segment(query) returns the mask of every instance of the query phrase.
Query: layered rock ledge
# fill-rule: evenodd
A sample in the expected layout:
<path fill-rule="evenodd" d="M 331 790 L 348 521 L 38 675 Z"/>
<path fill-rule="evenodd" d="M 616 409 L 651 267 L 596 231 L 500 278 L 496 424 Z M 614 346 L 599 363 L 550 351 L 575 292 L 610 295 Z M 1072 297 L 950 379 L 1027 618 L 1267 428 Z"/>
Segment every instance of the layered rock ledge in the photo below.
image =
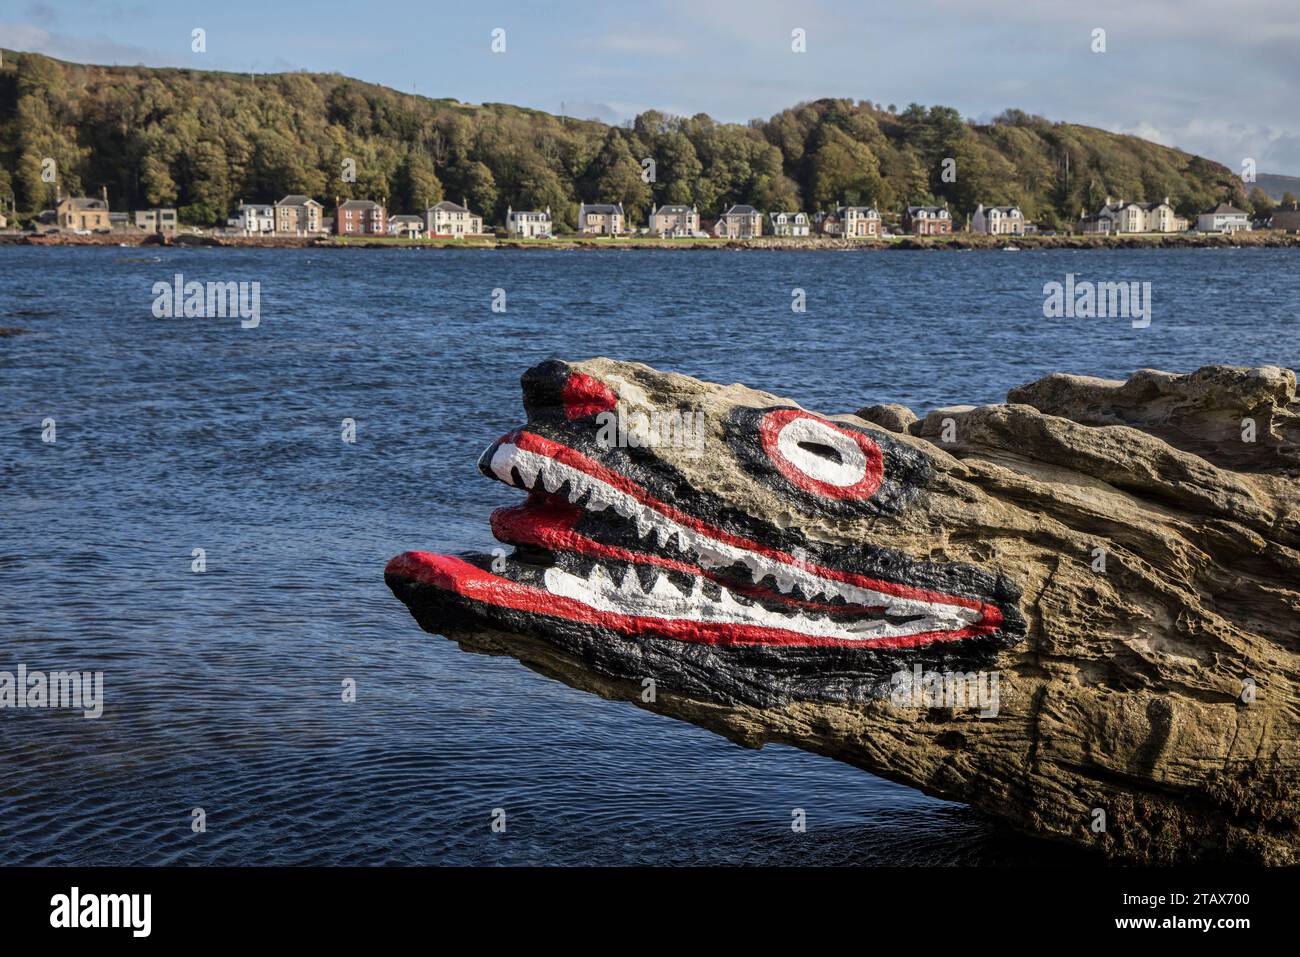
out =
<path fill-rule="evenodd" d="M 797 408 L 792 402 L 737 386 L 718 386 L 628 363 L 594 360 L 563 365 L 563 375 L 660 406 L 690 408 L 726 424 L 702 464 L 666 454 L 684 509 L 694 488 L 725 498 L 726 510 L 700 506 L 709 522 L 744 512 L 812 548 L 809 568 L 840 552 L 871 556 L 875 575 L 962 595 L 986 595 L 1002 609 L 995 637 L 942 643 L 942 652 L 895 642 L 893 651 L 741 648 L 697 634 L 675 642 L 650 634 L 587 633 L 542 616 L 509 617 L 484 606 L 455 609 L 429 601 L 433 591 L 396 559 L 388 580 L 426 628 L 457 640 L 468 650 L 507 655 L 568 684 L 695 723 L 752 748 L 778 741 L 835 758 L 996 817 L 1027 833 L 1093 849 L 1110 860 L 1158 864 L 1225 859 L 1279 865 L 1300 864 L 1300 416 L 1293 371 L 1212 366 L 1184 375 L 1145 370 L 1122 382 L 1058 374 L 1012 391 L 1006 404 L 933 410 L 921 418 L 899 405 L 871 405 L 854 414 L 825 417 L 854 441 L 864 434 L 884 451 L 885 474 L 906 472 L 908 483 L 862 516 L 835 505 L 818 511 L 783 493 L 783 477 L 749 490 L 755 459 L 736 470 L 723 460 L 738 443 L 737 415 Z M 999 683 L 996 711 L 890 695 L 888 675 L 913 668 L 995 673 Z M 541 402 L 524 377 L 531 425 L 546 421 Z M 663 462 L 642 457 L 637 479 L 651 484 Z M 646 700 L 646 677 L 655 679 L 657 694 Z"/>

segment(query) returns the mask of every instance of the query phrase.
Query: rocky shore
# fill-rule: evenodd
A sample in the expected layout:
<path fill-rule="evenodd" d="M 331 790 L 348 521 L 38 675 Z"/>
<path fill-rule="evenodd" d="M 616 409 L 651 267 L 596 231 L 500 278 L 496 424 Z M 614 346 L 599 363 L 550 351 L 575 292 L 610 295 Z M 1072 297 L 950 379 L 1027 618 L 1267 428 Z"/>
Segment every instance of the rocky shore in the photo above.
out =
<path fill-rule="evenodd" d="M 183 235 L 171 238 L 139 233 L 89 235 L 0 233 L 0 245 L 88 246 L 137 245 L 178 245 L 247 248 L 316 248 L 423 249 L 474 248 L 527 251 L 628 250 L 688 251 L 709 250 L 850 251 L 1004 250 L 1010 248 L 1025 250 L 1060 249 L 1100 250 L 1115 249 L 1241 248 L 1245 247 L 1300 248 L 1300 234 L 1273 231 L 1231 234 L 1184 234 L 1119 236 L 1075 235 L 1011 237 L 964 233 L 948 237 L 903 237 L 896 239 L 864 240 L 821 237 L 794 238 L 768 237 L 751 240 L 662 240 L 648 237 L 600 238 L 565 236 L 548 241 L 489 238 L 466 240 L 402 240 L 394 238 L 354 239 L 335 237 L 251 237 Z"/>

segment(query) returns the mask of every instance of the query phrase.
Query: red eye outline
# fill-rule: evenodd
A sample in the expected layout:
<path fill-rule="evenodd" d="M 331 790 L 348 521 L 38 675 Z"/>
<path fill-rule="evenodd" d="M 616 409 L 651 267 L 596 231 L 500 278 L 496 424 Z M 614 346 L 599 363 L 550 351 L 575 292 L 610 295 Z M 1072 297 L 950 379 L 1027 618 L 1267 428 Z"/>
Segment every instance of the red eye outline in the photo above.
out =
<path fill-rule="evenodd" d="M 861 501 L 871 498 L 880 487 L 883 477 L 883 456 L 877 444 L 864 434 L 839 427 L 834 423 L 798 409 L 777 409 L 766 414 L 760 424 L 760 435 L 763 449 L 771 462 L 786 479 L 802 490 L 822 497 L 842 500 Z M 864 454 L 864 469 L 862 477 L 852 485 L 838 485 L 820 480 L 809 474 L 787 457 L 780 447 L 780 435 L 791 422 L 806 419 L 852 441 Z"/>

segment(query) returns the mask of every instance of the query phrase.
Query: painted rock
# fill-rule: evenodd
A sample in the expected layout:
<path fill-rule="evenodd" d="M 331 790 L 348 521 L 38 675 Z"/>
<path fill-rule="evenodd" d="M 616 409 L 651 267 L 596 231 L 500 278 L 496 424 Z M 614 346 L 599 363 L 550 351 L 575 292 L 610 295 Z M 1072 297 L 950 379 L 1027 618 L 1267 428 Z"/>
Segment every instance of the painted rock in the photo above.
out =
<path fill-rule="evenodd" d="M 521 377 L 527 424 L 491 443 L 478 464 L 484 475 L 520 489 L 523 501 L 491 515 L 492 532 L 513 554 L 451 556 L 409 551 L 388 563 L 386 581 L 423 627 L 475 651 L 508 656 L 567 684 L 701 725 L 748 747 L 778 741 L 831 757 L 995 816 L 1028 833 L 1091 848 L 1112 859 L 1160 864 L 1222 858 L 1281 864 L 1300 862 L 1300 693 L 1300 412 L 1292 371 L 1210 367 L 1188 376 L 1144 371 L 1125 382 L 1057 375 L 1014 391 L 1010 404 L 935 410 L 921 420 L 900 406 L 868 406 L 857 415 L 821 415 L 742 385 L 721 386 L 635 364 L 598 359 L 539 364 Z"/>

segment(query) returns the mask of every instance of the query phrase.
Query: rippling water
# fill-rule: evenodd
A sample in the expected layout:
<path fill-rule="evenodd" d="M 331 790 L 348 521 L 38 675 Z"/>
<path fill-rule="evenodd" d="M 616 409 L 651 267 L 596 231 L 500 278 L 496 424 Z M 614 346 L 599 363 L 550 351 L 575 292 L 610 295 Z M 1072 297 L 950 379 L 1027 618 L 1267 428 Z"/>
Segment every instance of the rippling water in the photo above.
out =
<path fill-rule="evenodd" d="M 0 863 L 954 863 L 1065 860 L 1062 851 L 1020 838 L 955 806 L 790 747 L 748 752 L 697 728 L 574 691 L 507 660 L 468 655 L 419 629 L 381 579 L 385 560 L 404 549 L 458 550 L 490 544 L 486 516 L 514 495 L 477 475 L 474 460 L 489 440 L 521 420 L 517 376 L 540 358 L 614 355 L 723 382 L 743 381 L 831 414 L 886 400 L 926 407 L 1001 400 L 1008 388 L 1059 369 L 1119 378 L 1144 365 L 1183 371 L 1208 363 L 1300 365 L 1292 250 L 862 253 L 355 251 L 0 247 L 0 325 L 25 330 L 0 339 L 0 668 L 103 670 L 107 706 L 97 721 L 64 711 L 0 710 Z M 1042 284 L 1071 272 L 1096 280 L 1152 280 L 1155 316 L 1143 331 L 1120 319 L 1044 320 Z M 154 319 L 152 283 L 185 279 L 261 282 L 261 326 L 247 331 L 232 319 Z M 790 832 L 791 807 L 807 810 L 808 834 Z M 490 813 L 506 809 L 507 834 L 491 834 Z M 340 442 L 341 420 L 356 419 L 357 443 Z M 342 679 L 356 679 L 358 702 L 341 703 Z M 193 548 L 206 549 L 207 573 L 190 572 Z M 806 290 L 808 312 L 791 313 L 792 289 Z M 507 313 L 491 312 L 492 290 L 506 290 Z M 207 812 L 206 833 L 189 828 L 194 807 Z M 58 441 L 42 442 L 43 419 L 54 418 Z"/>

